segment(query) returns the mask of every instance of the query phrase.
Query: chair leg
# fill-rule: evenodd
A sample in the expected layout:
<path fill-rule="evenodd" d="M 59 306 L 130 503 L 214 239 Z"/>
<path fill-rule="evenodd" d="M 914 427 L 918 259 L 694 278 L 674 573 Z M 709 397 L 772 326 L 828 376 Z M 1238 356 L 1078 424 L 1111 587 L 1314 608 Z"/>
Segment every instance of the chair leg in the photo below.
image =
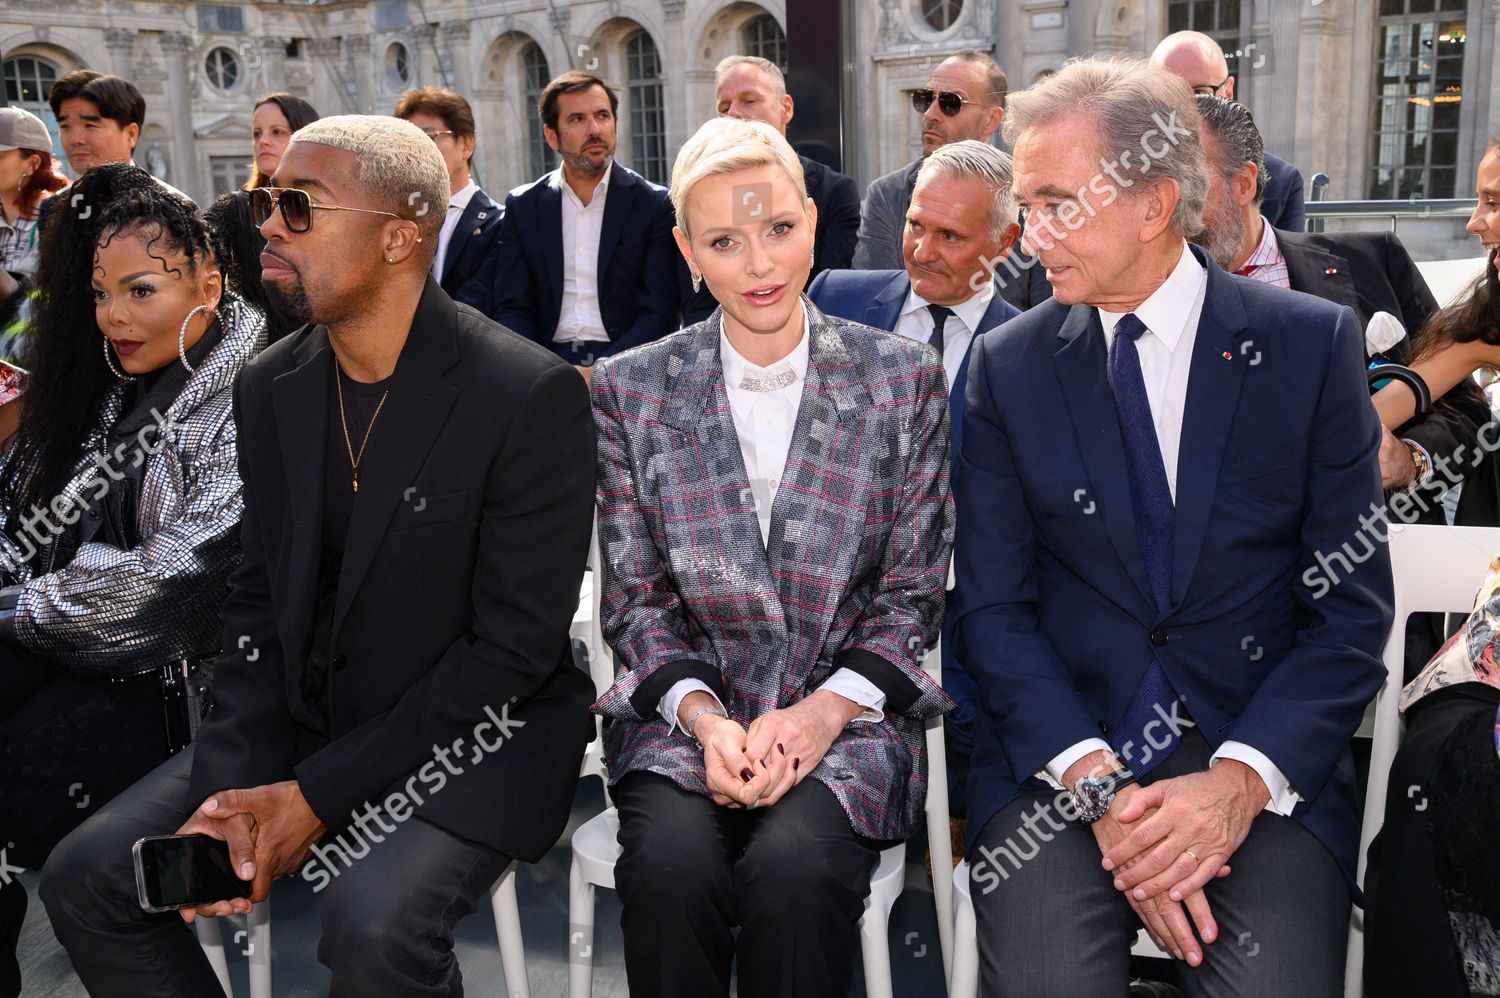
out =
<path fill-rule="evenodd" d="M 248 936 L 250 944 L 247 954 L 249 968 L 250 998 L 273 998 L 271 971 L 271 934 L 269 910 L 269 898 L 253 906 L 248 918 Z"/>
<path fill-rule="evenodd" d="M 529 984 L 515 883 L 517 864 L 513 861 L 491 888 L 491 897 L 508 998 L 530 998 Z"/>
<path fill-rule="evenodd" d="M 865 981 L 866 998 L 893 998 L 893 988 L 888 935 L 888 911 L 882 912 L 872 907 L 867 909 L 860 923 L 862 958 Z"/>
<path fill-rule="evenodd" d="M 977 930 L 974 910 L 970 899 L 954 891 L 954 919 L 952 968 L 948 988 L 949 998 L 977 998 L 978 988 L 978 971 Z"/>
<path fill-rule="evenodd" d="M 226 996 L 234 996 L 232 990 L 219 920 L 215 918 L 199 917 L 194 919 L 193 924 L 199 944 L 204 951 L 221 985 Z"/>
<path fill-rule="evenodd" d="M 587 880 L 576 858 L 571 863 L 569 885 L 569 924 L 568 928 L 569 998 L 591 998 L 592 990 L 595 890 L 594 885 Z"/>

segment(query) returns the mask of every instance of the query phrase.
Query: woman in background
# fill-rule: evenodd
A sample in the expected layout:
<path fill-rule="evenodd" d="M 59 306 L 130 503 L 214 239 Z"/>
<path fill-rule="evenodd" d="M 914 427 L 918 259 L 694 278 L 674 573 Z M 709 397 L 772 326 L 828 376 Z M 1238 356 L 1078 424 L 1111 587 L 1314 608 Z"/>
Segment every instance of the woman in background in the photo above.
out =
<path fill-rule="evenodd" d="M 320 117 L 318 113 L 308 101 L 289 93 L 279 92 L 266 95 L 255 104 L 252 116 L 252 135 L 254 162 L 251 178 L 244 187 L 246 191 L 269 185 L 292 134 Z"/>

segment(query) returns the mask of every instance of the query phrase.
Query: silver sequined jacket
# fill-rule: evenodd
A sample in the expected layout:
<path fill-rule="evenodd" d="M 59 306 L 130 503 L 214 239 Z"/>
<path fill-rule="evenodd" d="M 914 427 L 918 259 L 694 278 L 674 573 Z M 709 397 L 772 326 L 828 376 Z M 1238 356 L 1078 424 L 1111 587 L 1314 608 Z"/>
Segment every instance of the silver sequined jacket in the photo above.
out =
<path fill-rule="evenodd" d="M 84 542 L 67 564 L 47 572 L 43 554 L 34 558 L 0 532 L 0 560 L 15 566 L 14 581 L 23 584 L 15 612 L 16 635 L 24 645 L 86 676 L 119 676 L 216 648 L 228 578 L 240 557 L 238 527 L 243 508 L 232 406 L 235 377 L 265 343 L 265 320 L 258 311 L 238 301 L 219 311 L 224 333 L 162 415 L 163 432 L 146 451 L 135 525 L 141 541 L 127 550 L 95 541 Z M 52 507 L 74 516 L 101 493 L 109 459 L 104 453 L 107 428 L 122 416 L 127 386 L 119 385 L 104 398 L 100 421 L 73 475 Z"/>

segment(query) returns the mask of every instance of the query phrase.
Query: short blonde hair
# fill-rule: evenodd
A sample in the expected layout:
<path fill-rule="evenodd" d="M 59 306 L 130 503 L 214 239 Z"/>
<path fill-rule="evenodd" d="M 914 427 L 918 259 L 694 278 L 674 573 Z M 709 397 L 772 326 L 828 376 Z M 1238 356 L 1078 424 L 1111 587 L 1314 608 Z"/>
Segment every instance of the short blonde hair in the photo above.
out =
<path fill-rule="evenodd" d="M 735 173 L 763 166 L 779 166 L 792 182 L 799 195 L 799 205 L 807 198 L 804 174 L 800 160 L 787 141 L 776 129 L 762 122 L 716 116 L 705 123 L 680 149 L 672 170 L 670 194 L 678 226 L 687 233 L 686 206 L 692 190 L 705 177 Z"/>
<path fill-rule="evenodd" d="M 400 118 L 381 115 L 337 115 L 319 119 L 294 132 L 289 144 L 308 143 L 324 145 L 353 153 L 357 162 L 356 181 L 374 201 L 415 224 L 434 253 L 451 194 L 447 168 L 435 143 L 416 126 Z"/>

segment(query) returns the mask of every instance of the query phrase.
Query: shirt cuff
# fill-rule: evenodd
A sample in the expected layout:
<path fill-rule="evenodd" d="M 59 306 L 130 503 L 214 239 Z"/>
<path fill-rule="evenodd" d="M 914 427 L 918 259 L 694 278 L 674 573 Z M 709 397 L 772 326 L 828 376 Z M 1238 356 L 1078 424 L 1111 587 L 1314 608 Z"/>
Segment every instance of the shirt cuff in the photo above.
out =
<path fill-rule="evenodd" d="M 1111 746 L 1101 738 L 1089 738 L 1076 743 L 1057 755 L 1045 765 L 1043 771 L 1035 775 L 1059 790 L 1072 790 L 1062 785 L 1062 778 L 1070 767 L 1084 757 L 1096 751 L 1111 751 Z"/>
<path fill-rule="evenodd" d="M 707 693 L 722 710 L 723 704 L 706 683 L 696 679 L 685 679 L 677 682 L 669 688 L 658 704 L 658 711 L 669 724 L 668 735 L 679 729 L 678 711 L 681 701 L 690 693 L 699 691 Z"/>
<path fill-rule="evenodd" d="M 818 689 L 836 694 L 857 704 L 864 708 L 864 712 L 852 720 L 851 724 L 880 722 L 884 719 L 883 708 L 887 697 L 877 685 L 850 668 L 839 668 Z"/>
<path fill-rule="evenodd" d="M 1300 795 L 1292 788 L 1288 779 L 1264 753 L 1242 742 L 1225 741 L 1211 757 L 1210 765 L 1221 759 L 1229 759 L 1240 762 L 1254 770 L 1262 779 L 1270 795 L 1264 809 L 1284 816 L 1290 816 L 1293 810 L 1301 800 Z"/>

